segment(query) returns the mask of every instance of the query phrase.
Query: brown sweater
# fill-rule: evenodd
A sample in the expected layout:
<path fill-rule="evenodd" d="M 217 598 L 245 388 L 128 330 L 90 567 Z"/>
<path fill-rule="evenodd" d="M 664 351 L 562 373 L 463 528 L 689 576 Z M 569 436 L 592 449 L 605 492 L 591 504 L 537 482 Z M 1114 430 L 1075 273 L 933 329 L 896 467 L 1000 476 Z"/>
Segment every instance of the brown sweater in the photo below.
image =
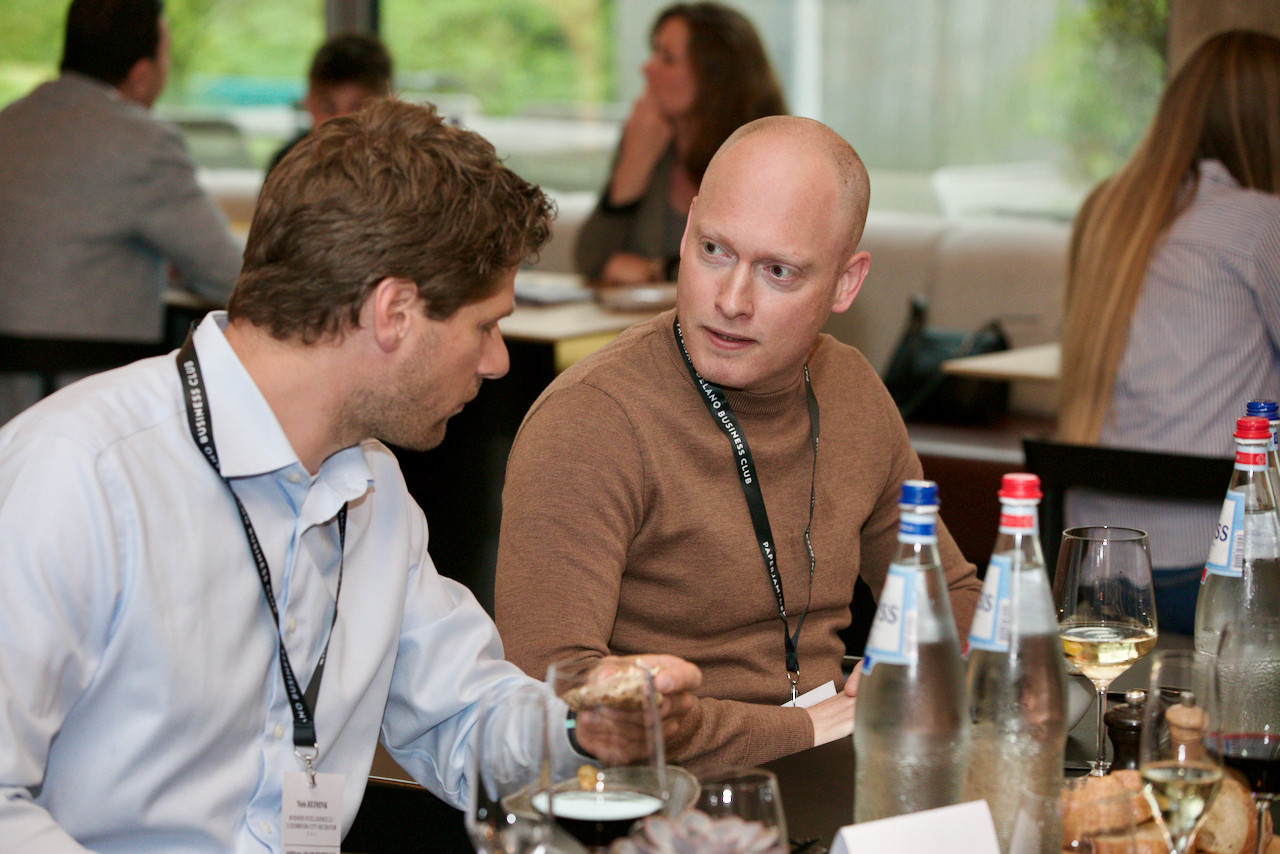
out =
<path fill-rule="evenodd" d="M 783 655 L 783 626 L 748 514 L 728 440 L 712 420 L 681 361 L 669 312 L 629 330 L 607 347 L 565 372 L 540 396 L 524 420 L 508 460 L 496 584 L 496 619 L 510 660 L 538 678 L 555 659 L 668 651 L 699 664 L 705 674 L 699 702 L 667 746 L 673 760 L 697 766 L 754 765 L 813 746 L 813 726 L 805 710 L 779 707 L 790 696 Z M 892 400 L 866 360 L 854 349 L 821 335 L 809 359 L 812 385 L 822 411 L 812 542 L 817 561 L 811 588 L 803 536 L 808 516 L 812 455 L 803 381 L 775 394 L 727 393 L 756 463 L 774 538 L 791 627 L 810 599 L 799 645 L 801 692 L 833 679 L 840 688 L 843 644 L 836 632 L 850 622 L 849 606 L 859 571 L 878 595 L 896 542 L 897 502 L 901 482 L 922 472 Z M 961 638 L 968 632 L 981 584 L 944 528 L 939 541 Z"/>

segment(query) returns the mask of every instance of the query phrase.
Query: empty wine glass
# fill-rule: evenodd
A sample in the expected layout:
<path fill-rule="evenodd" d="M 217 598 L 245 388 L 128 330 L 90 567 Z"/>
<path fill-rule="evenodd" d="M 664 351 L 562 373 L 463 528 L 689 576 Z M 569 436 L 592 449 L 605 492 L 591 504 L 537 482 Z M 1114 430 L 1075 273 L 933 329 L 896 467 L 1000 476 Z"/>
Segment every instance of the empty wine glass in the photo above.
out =
<path fill-rule="evenodd" d="M 716 838 L 738 838 L 742 841 L 733 850 L 779 853 L 787 851 L 787 832 L 780 791 L 776 776 L 767 770 L 732 768 L 699 777 L 701 789 L 695 806 L 714 820 Z"/>
<path fill-rule="evenodd" d="M 1220 756 L 1216 753 L 1219 724 L 1213 681 L 1214 668 L 1211 660 L 1190 650 L 1164 650 L 1154 656 L 1140 739 L 1140 771 L 1144 784 L 1144 792 L 1165 835 L 1171 854 L 1186 854 L 1190 851 L 1193 839 L 1222 783 L 1223 771 Z"/>
<path fill-rule="evenodd" d="M 1069 668 L 1086 676 L 1095 686 L 1098 696 L 1097 725 L 1097 759 L 1093 761 L 1091 775 L 1103 776 L 1110 767 L 1105 755 L 1105 733 L 1106 689 L 1114 679 L 1153 648 L 1157 639 L 1156 616 L 1149 546 L 1146 533 L 1137 529 L 1104 526 L 1067 529 L 1064 533 L 1053 583 L 1060 638 Z"/>
<path fill-rule="evenodd" d="M 1220 719 L 1217 749 L 1227 767 L 1239 773 L 1254 794 L 1257 816 L 1256 851 L 1262 850 L 1265 816 L 1273 800 L 1280 795 L 1280 618 L 1264 617 L 1229 623 L 1223 629 L 1215 665 L 1215 691 Z"/>
<path fill-rule="evenodd" d="M 548 668 L 547 681 L 571 712 L 572 733 L 581 752 L 593 755 L 593 760 L 584 759 L 575 777 L 553 780 L 548 796 L 534 802 L 534 806 L 553 815 L 555 822 L 590 849 L 603 849 L 615 839 L 626 834 L 637 820 L 662 811 L 670 801 L 664 746 L 652 669 L 634 661 L 609 657 L 601 659 L 556 662 Z"/>
<path fill-rule="evenodd" d="M 513 806 L 512 799 L 521 794 L 536 796 L 550 787 L 549 768 L 548 693 L 542 685 L 526 685 L 513 692 L 495 692 L 483 697 L 472 741 L 471 788 L 465 819 L 466 830 L 478 854 L 541 854 L 548 851 L 553 829 L 548 815 L 532 810 L 521 810 Z"/>

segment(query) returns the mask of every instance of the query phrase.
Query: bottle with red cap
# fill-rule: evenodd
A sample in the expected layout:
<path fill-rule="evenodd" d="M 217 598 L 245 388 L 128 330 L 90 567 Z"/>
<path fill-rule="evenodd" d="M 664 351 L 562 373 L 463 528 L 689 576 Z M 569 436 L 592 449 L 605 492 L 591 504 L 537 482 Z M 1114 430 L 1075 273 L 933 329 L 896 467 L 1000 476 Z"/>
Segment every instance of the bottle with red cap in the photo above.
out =
<path fill-rule="evenodd" d="M 1214 531 L 1197 601 L 1195 617 L 1195 645 L 1198 653 L 1216 655 L 1219 637 L 1225 623 L 1248 618 L 1251 613 L 1272 614 L 1280 612 L 1280 517 L 1277 513 L 1275 485 L 1268 471 L 1268 451 L 1272 435 L 1269 421 L 1266 417 L 1246 416 L 1237 420 L 1234 436 L 1236 445 L 1235 466 L 1217 526 Z"/>
<path fill-rule="evenodd" d="M 968 641 L 967 685 L 971 755 L 966 768 L 965 800 L 984 798 L 991 809 L 1001 850 L 1059 852 L 1061 835 L 1053 831 L 1053 797 L 1062 787 L 1062 760 L 1066 739 L 1065 705 L 1066 677 L 1050 583 L 1039 538 L 1037 510 L 1042 495 L 1038 476 L 1025 473 L 1005 474 L 998 495 L 1001 505 L 999 527 Z M 1042 805 L 1044 815 L 1032 813 L 1036 804 Z"/>

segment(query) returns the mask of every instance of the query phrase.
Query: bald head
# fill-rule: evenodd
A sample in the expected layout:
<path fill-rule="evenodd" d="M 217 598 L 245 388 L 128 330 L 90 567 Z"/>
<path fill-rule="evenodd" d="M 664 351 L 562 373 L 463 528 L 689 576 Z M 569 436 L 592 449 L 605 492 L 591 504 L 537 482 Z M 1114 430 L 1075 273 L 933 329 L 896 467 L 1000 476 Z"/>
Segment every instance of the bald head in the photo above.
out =
<path fill-rule="evenodd" d="M 849 143 L 824 124 L 808 118 L 781 115 L 762 118 L 741 126 L 722 145 L 710 162 L 704 182 L 719 178 L 734 180 L 734 172 L 758 158 L 784 158 L 796 163 L 798 158 L 811 162 L 820 169 L 824 164 L 831 172 L 832 209 L 843 211 L 847 217 L 844 226 L 849 239 L 847 246 L 849 253 L 856 249 L 864 228 L 869 204 L 870 187 L 868 173 L 860 157 Z"/>

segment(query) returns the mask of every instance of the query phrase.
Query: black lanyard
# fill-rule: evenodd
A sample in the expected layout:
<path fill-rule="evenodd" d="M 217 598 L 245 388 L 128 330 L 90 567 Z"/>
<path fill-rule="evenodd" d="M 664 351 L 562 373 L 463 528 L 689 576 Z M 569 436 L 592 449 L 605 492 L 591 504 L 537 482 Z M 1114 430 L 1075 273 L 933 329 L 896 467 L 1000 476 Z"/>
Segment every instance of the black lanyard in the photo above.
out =
<path fill-rule="evenodd" d="M 804 609 L 799 616 L 794 633 L 790 632 L 781 578 L 776 561 L 776 547 L 759 483 L 759 474 L 755 467 L 746 438 L 722 389 L 702 378 L 697 372 L 688 356 L 678 319 L 672 326 L 686 367 L 694 381 L 710 414 L 730 442 L 754 530 L 784 628 L 784 648 L 785 664 L 791 685 L 792 699 L 796 698 L 799 673 L 798 644 L 802 625 L 811 602 L 815 557 L 811 542 L 811 529 L 815 500 L 816 465 L 819 436 L 819 407 L 812 388 L 807 363 L 803 367 L 813 453 L 813 470 L 811 478 L 809 517 L 804 536 L 809 559 L 809 595 Z"/>
<path fill-rule="evenodd" d="M 188 423 L 194 441 L 214 470 L 227 486 L 236 504 L 266 599 L 277 629 L 282 674 L 294 721 L 293 734 L 296 755 L 304 761 L 314 786 L 313 762 L 318 756 L 318 744 L 313 713 L 338 612 L 337 601 L 341 591 L 347 508 L 345 503 L 337 515 L 340 549 L 340 560 L 333 615 L 328 638 L 305 692 L 301 691 L 291 666 L 280 629 L 280 617 L 274 593 L 268 564 L 245 506 L 220 471 L 207 396 L 192 338 L 190 333 L 176 357 L 181 382 L 184 389 Z"/>

